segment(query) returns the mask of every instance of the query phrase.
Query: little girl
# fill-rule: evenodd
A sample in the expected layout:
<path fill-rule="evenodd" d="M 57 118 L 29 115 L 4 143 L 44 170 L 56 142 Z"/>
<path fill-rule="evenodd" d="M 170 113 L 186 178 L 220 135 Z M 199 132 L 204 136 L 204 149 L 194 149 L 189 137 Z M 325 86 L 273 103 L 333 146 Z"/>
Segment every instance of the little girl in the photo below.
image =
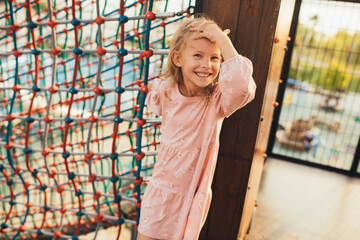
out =
<path fill-rule="evenodd" d="M 216 163 L 219 144 L 218 140 L 223 119 L 230 116 L 233 112 L 249 103 L 254 97 L 256 86 L 252 76 L 252 64 L 250 60 L 238 54 L 227 35 L 229 30 L 222 31 L 213 21 L 201 17 L 184 21 L 172 38 L 166 71 L 162 79 L 155 80 L 147 97 L 147 106 L 153 113 L 162 117 L 162 139 L 152 178 L 147 188 L 142 201 L 138 240 L 158 239 L 181 240 L 179 239 L 193 240 L 197 239 L 208 212 L 211 199 L 211 185 Z"/>

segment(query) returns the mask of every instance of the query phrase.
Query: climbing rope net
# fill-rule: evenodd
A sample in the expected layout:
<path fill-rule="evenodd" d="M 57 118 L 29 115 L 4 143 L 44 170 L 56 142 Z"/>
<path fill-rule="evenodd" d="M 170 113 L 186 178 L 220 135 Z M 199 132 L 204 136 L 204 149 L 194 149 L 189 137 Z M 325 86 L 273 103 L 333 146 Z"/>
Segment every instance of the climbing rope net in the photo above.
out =
<path fill-rule="evenodd" d="M 132 224 L 137 228 L 141 204 L 141 198 L 155 162 L 159 140 L 161 120 L 147 111 L 145 104 L 148 82 L 159 73 L 163 66 L 164 57 L 167 53 L 168 40 L 179 21 L 193 12 L 193 1 L 166 1 L 140 0 L 136 1 L 64 0 L 28 0 L 22 1 L 8 0 L 0 2 L 0 97 L 1 101 L 0 120 L 0 239 L 84 239 L 83 235 L 93 231 L 95 239 L 99 230 L 110 227 L 117 227 L 117 240 L 120 236 L 122 224 Z"/>

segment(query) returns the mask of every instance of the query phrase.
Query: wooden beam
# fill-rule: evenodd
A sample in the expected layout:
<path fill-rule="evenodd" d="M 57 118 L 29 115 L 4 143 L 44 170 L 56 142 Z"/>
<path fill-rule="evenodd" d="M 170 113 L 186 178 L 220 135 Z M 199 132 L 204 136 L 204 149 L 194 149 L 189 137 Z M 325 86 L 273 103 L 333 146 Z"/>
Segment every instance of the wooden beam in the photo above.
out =
<path fill-rule="evenodd" d="M 266 157 L 265 153 L 267 148 L 273 116 L 276 104 L 275 100 L 276 98 L 283 63 L 287 46 L 289 32 L 294 8 L 295 4 L 295 0 L 283 0 L 280 5 L 272 48 L 270 61 L 270 65 L 268 67 L 268 72 L 262 107 L 259 127 L 258 129 L 254 155 L 250 174 L 249 183 L 245 199 L 238 239 L 245 239 L 247 231 L 249 227 L 255 206 L 260 184 L 264 161 Z"/>
<path fill-rule="evenodd" d="M 276 91 L 282 63 L 281 54 L 284 54 L 284 46 L 286 37 L 274 48 L 274 41 L 279 13 L 281 0 L 243 0 L 239 1 L 231 0 L 216 1 L 202 0 L 202 11 L 213 18 L 223 27 L 231 30 L 230 37 L 239 53 L 251 59 L 254 67 L 254 72 L 253 76 L 257 84 L 256 98 L 248 105 L 235 113 L 230 118 L 225 119 L 220 137 L 220 146 L 217 166 L 213 183 L 213 200 L 207 220 L 201 232 L 200 239 L 237 239 L 238 235 L 242 237 L 250 221 L 250 216 L 254 207 L 254 200 L 248 200 L 246 205 L 246 197 L 251 195 L 253 199 L 257 195 L 257 187 L 253 187 L 256 193 L 248 194 L 248 187 L 250 176 L 257 180 L 253 183 L 258 184 L 261 174 L 268 133 L 270 127 L 273 110 L 272 104 L 275 99 Z M 279 53 L 276 59 L 280 64 L 271 63 L 271 58 L 274 58 L 273 48 Z M 269 84 L 269 70 L 272 65 L 275 71 L 271 73 L 272 83 Z M 283 7 L 292 12 L 291 4 Z M 263 115 L 267 115 L 266 121 L 261 121 Z M 291 16 L 287 23 L 290 27 Z M 296 0 L 288 0 L 292 3 Z M 274 92 L 267 95 L 266 92 Z M 267 90 L 268 85 L 272 88 Z"/>

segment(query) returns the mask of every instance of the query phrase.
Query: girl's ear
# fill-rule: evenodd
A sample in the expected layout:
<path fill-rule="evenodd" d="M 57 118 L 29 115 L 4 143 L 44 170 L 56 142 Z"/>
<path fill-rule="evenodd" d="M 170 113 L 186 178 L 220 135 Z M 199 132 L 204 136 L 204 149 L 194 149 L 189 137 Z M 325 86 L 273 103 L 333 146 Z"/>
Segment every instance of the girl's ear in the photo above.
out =
<path fill-rule="evenodd" d="M 181 60 L 180 53 L 178 51 L 174 51 L 171 58 L 173 62 L 175 65 L 175 66 L 180 67 L 181 67 L 182 63 L 181 65 Z"/>

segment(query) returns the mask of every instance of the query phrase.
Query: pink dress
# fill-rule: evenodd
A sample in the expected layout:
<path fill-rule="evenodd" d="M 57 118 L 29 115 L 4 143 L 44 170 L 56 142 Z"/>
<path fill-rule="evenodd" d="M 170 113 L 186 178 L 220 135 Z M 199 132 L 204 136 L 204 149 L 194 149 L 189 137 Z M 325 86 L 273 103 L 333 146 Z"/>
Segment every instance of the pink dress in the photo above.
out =
<path fill-rule="evenodd" d="M 138 231 L 146 236 L 158 239 L 181 240 L 179 239 L 193 240 L 197 239 L 208 212 L 211 200 L 211 185 L 216 164 L 219 142 L 219 135 L 223 119 L 248 103 L 254 98 L 256 86 L 252 76 L 252 64 L 250 60 L 241 56 L 235 56 L 221 64 L 219 79 L 219 83 L 216 87 L 209 103 L 205 102 L 202 97 L 185 97 L 179 92 L 178 86 L 170 87 L 169 81 L 162 81 L 158 79 L 154 82 L 152 91 L 147 95 L 147 106 L 153 113 L 162 117 L 162 137 L 159 151 L 152 178 L 145 192 L 142 202 L 140 220 Z"/>

